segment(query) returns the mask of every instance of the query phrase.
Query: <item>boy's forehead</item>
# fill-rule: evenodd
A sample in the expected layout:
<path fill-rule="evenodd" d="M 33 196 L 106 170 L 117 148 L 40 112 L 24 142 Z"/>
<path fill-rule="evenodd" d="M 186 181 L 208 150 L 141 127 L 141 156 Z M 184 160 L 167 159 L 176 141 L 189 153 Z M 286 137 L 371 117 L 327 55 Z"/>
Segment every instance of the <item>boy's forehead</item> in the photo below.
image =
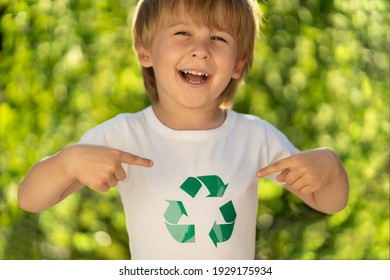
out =
<path fill-rule="evenodd" d="M 227 31 L 231 29 L 231 22 L 229 26 L 229 24 L 223 16 L 224 12 L 223 5 L 221 4 L 215 5 L 213 9 L 210 9 L 200 5 L 196 5 L 197 1 L 176 1 L 175 5 L 171 9 L 163 11 L 161 20 L 163 24 L 167 24 L 169 26 L 173 26 L 178 24 L 189 25 L 193 23 L 222 30 Z"/>

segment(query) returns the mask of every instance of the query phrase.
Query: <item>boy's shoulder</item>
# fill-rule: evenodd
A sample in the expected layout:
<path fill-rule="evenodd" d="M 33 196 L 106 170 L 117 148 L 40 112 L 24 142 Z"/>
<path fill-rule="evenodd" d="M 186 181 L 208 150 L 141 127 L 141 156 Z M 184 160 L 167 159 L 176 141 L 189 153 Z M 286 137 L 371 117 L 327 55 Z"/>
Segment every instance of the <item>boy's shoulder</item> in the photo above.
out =
<path fill-rule="evenodd" d="M 236 112 L 237 116 L 237 127 L 241 129 L 243 135 L 247 135 L 250 137 L 259 137 L 268 139 L 269 143 L 282 142 L 290 142 L 287 138 L 279 129 L 269 122 L 256 115 L 250 114 L 240 113 Z"/>
<path fill-rule="evenodd" d="M 242 113 L 234 111 L 233 111 L 236 116 L 236 121 L 238 126 L 241 126 L 245 128 L 254 129 L 256 128 L 262 130 L 262 131 L 266 130 L 270 130 L 276 129 L 274 126 L 267 121 L 260 117 L 256 115 L 246 113 Z"/>
<path fill-rule="evenodd" d="M 256 115 L 251 114 L 247 113 L 243 113 L 232 110 L 231 111 L 237 116 L 237 120 L 238 120 L 245 123 L 254 124 L 261 124 L 265 121 L 263 119 Z"/>
<path fill-rule="evenodd" d="M 134 113 L 121 113 L 112 118 L 105 121 L 92 128 L 85 133 L 81 138 L 80 143 L 97 144 L 113 146 L 119 146 L 114 144 L 112 145 L 109 143 L 119 143 L 123 142 L 123 137 L 117 137 L 120 135 L 126 135 L 136 126 L 142 127 L 145 123 L 144 110 Z"/>
<path fill-rule="evenodd" d="M 94 130 L 112 130 L 127 128 L 129 123 L 135 123 L 140 121 L 144 121 L 145 117 L 144 116 L 144 112 L 146 109 L 133 113 L 120 113 L 115 116 L 112 118 L 107 120 L 93 128 L 91 129 Z"/>

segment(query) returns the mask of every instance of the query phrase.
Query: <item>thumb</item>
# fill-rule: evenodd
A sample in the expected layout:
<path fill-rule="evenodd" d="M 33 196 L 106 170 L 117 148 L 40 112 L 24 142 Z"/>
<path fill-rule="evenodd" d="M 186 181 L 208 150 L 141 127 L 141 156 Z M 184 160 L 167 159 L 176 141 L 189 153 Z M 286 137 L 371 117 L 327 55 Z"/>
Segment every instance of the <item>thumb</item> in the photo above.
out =
<path fill-rule="evenodd" d="M 282 183 L 283 182 L 285 182 L 286 177 L 290 172 L 290 170 L 288 169 L 284 169 L 276 178 L 278 181 Z"/>
<path fill-rule="evenodd" d="M 124 163 L 131 165 L 134 165 L 146 167 L 152 167 L 153 165 L 153 161 L 149 159 L 138 156 L 127 152 L 121 151 L 120 160 L 123 164 Z"/>

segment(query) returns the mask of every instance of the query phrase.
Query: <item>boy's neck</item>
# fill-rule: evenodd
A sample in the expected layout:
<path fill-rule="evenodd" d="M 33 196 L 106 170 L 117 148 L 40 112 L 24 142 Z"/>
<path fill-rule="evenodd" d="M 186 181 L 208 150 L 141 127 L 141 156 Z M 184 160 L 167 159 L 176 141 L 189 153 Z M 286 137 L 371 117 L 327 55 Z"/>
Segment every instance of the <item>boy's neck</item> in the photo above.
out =
<path fill-rule="evenodd" d="M 198 109 L 184 108 L 179 108 L 175 110 L 169 110 L 157 102 L 153 107 L 154 112 L 159 120 L 166 126 L 172 129 L 177 130 L 206 130 L 213 129 L 217 128 L 221 126 L 225 120 L 226 116 L 226 111 L 218 107 L 210 109 L 202 109 L 202 112 Z"/>

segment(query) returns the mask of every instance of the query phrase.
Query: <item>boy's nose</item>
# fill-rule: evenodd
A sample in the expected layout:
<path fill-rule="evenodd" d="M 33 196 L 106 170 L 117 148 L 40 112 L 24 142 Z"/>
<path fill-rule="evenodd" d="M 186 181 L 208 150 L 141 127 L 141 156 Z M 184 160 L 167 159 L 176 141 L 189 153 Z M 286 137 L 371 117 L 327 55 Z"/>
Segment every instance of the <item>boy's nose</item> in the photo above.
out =
<path fill-rule="evenodd" d="M 208 59 L 210 58 L 210 52 L 209 52 L 207 44 L 203 42 L 198 42 L 200 43 L 195 44 L 192 49 L 191 54 L 193 58 Z"/>
<path fill-rule="evenodd" d="M 194 58 L 209 59 L 209 57 L 210 57 L 208 53 L 204 52 L 201 52 L 195 51 L 192 53 L 192 57 Z"/>

